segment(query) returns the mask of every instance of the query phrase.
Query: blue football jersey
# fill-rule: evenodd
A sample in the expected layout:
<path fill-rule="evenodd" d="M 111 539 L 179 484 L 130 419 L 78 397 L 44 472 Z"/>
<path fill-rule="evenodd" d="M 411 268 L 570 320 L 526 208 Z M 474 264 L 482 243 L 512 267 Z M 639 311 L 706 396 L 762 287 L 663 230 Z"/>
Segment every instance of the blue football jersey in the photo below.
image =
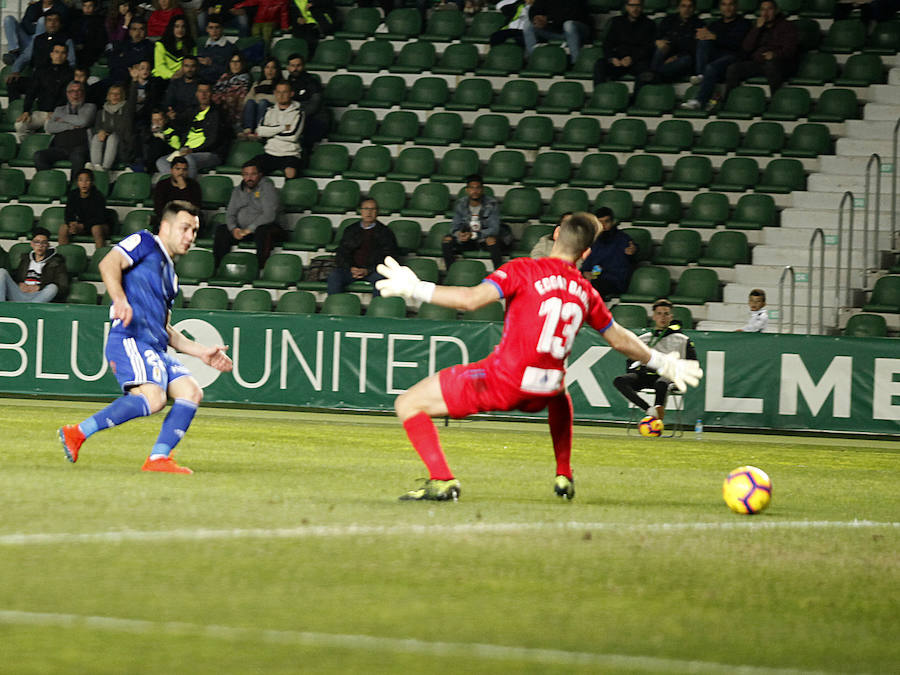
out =
<path fill-rule="evenodd" d="M 148 231 L 144 230 L 126 237 L 113 248 L 118 250 L 111 255 L 123 255 L 131 264 L 123 273 L 123 287 L 134 314 L 129 325 L 125 327 L 120 320 L 114 320 L 111 327 L 111 334 L 133 337 L 140 341 L 156 346 L 162 352 L 168 345 L 168 336 L 166 330 L 168 315 L 178 291 L 178 282 L 173 262 L 159 238 Z"/>

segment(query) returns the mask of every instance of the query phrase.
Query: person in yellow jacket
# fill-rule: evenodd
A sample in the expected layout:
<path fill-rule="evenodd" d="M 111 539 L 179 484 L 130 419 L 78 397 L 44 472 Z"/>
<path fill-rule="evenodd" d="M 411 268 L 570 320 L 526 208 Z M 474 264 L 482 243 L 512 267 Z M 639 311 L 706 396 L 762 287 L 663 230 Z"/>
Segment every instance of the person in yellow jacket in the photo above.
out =
<path fill-rule="evenodd" d="M 212 102 L 211 85 L 207 83 L 199 83 L 196 92 L 197 104 L 176 118 L 174 126 L 178 132 L 178 139 L 184 139 L 181 147 L 168 155 L 159 158 L 156 163 L 157 170 L 162 174 L 171 173 L 171 161 L 177 156 L 183 156 L 187 160 L 190 178 L 196 178 L 200 170 L 221 164 L 227 144 L 227 136 L 221 111 Z"/>
<path fill-rule="evenodd" d="M 161 38 L 154 46 L 154 63 L 152 72 L 153 76 L 166 80 L 181 76 L 182 70 L 182 62 L 185 55 L 197 55 L 197 49 L 188 29 L 188 25 L 184 16 L 179 15 L 172 18 L 166 28 Z"/>
<path fill-rule="evenodd" d="M 305 40 L 308 46 L 308 58 L 312 58 L 320 38 L 333 33 L 335 29 L 334 18 L 338 16 L 334 6 L 333 0 L 287 0 L 289 19 L 292 34 Z"/>

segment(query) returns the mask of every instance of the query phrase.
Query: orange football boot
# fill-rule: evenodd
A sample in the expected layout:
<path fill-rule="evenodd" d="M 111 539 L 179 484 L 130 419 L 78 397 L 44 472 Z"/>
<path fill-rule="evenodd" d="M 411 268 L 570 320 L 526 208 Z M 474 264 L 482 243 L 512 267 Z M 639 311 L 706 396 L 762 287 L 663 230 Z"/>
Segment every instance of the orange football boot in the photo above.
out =
<path fill-rule="evenodd" d="M 73 463 L 77 462 L 79 450 L 86 438 L 78 425 L 68 425 L 61 427 L 58 431 L 58 436 L 61 442 L 66 458 Z"/>
<path fill-rule="evenodd" d="M 172 457 L 164 457 L 153 460 L 148 458 L 142 466 L 142 471 L 174 473 L 181 474 L 191 474 L 194 472 L 189 468 L 177 465 Z"/>

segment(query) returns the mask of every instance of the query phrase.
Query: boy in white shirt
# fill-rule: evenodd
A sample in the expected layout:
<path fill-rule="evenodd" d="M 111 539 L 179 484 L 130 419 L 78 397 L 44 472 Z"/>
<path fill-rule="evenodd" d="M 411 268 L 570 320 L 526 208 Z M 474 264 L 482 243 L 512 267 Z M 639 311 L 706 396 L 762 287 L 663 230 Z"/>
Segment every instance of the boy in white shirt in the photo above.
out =
<path fill-rule="evenodd" d="M 768 315 L 766 307 L 766 298 L 765 291 L 758 289 L 753 289 L 749 294 L 748 303 L 750 314 L 747 324 L 737 332 L 763 332 L 766 328 L 768 324 Z"/>

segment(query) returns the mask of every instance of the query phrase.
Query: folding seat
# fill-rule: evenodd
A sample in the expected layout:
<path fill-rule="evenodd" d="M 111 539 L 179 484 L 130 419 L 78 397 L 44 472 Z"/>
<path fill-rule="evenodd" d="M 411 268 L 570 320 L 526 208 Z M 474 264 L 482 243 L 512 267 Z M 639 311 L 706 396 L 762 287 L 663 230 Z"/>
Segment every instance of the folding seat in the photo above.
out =
<path fill-rule="evenodd" d="M 12 132 L 15 128 L 15 122 L 24 110 L 24 99 L 19 98 L 8 102 L 8 106 L 4 109 L 0 115 L 0 131 L 5 131 Z M 2 86 L 5 91 L 5 77 L 9 75 L 11 71 L 10 67 L 5 67 L 0 72 L 4 72 Z M 1 95 L 5 96 L 8 94 L 4 91 Z M 14 141 L 16 136 L 13 136 Z"/>
<path fill-rule="evenodd" d="M 389 67 L 389 71 L 395 73 L 421 73 L 424 71 L 431 70 L 436 60 L 436 53 L 434 45 L 429 42 L 418 40 L 420 41 L 410 42 L 403 46 L 398 54 L 395 63 Z"/>
<path fill-rule="evenodd" d="M 658 299 L 669 295 L 670 283 L 669 271 L 665 267 L 652 266 L 638 267 L 632 275 L 627 291 L 620 296 L 620 301 L 627 303 L 651 303 Z"/>
<path fill-rule="evenodd" d="M 798 190 L 804 190 L 806 181 L 802 161 L 796 159 L 782 158 L 771 160 L 764 170 L 762 178 L 755 188 L 757 192 L 785 194 Z"/>
<path fill-rule="evenodd" d="M 521 187 L 508 190 L 501 203 L 501 220 L 508 223 L 528 221 L 537 217 L 541 209 L 541 198 L 537 188 Z"/>
<path fill-rule="evenodd" d="M 313 58 L 307 65 L 311 72 L 332 71 L 338 70 L 347 67 L 352 58 L 352 49 L 350 44 L 346 39 L 335 38 L 322 41 L 318 44 Z"/>
<path fill-rule="evenodd" d="M 851 55 L 843 66 L 841 74 L 835 81 L 835 86 L 851 86 L 864 87 L 874 84 L 884 83 L 885 79 L 885 69 L 880 56 L 876 54 L 863 53 Z"/>
<path fill-rule="evenodd" d="M 843 336 L 854 337 L 887 337 L 887 323 L 885 317 L 878 314 L 869 314 L 862 313 L 853 315 L 849 318 L 843 331 Z"/>
<path fill-rule="evenodd" d="M 856 93 L 851 89 L 831 88 L 823 91 L 817 102 L 814 112 L 807 117 L 810 122 L 843 122 L 849 119 L 859 119 L 859 105 Z"/>
<path fill-rule="evenodd" d="M 402 255 L 416 252 L 421 245 L 423 237 L 421 227 L 418 222 L 411 220 L 406 220 L 398 219 L 390 222 L 388 226 L 394 234 L 399 248 Z"/>
<path fill-rule="evenodd" d="M 612 123 L 606 137 L 605 141 L 598 146 L 598 150 L 609 152 L 634 152 L 635 148 L 643 147 L 647 140 L 647 129 L 646 124 L 642 119 L 624 118 L 619 118 Z"/>
<path fill-rule="evenodd" d="M 863 52 L 874 54 L 892 55 L 900 51 L 900 23 L 890 20 L 880 22 L 875 26 L 869 35 Z"/>
<path fill-rule="evenodd" d="M 230 177 L 218 175 L 201 175 L 198 180 L 201 191 L 201 204 L 204 209 L 214 209 L 223 208 L 227 206 L 234 188 L 235 187 Z M 131 175 L 147 175 L 145 174 L 123 174 L 119 179 L 118 183 L 123 177 Z"/>
<path fill-rule="evenodd" d="M 835 79 L 838 72 L 837 62 L 833 54 L 821 52 L 809 52 L 802 56 L 795 75 L 789 79 L 791 85 L 820 86 Z"/>
<path fill-rule="evenodd" d="M 455 321 L 457 318 L 457 313 L 455 309 L 429 303 L 423 303 L 419 308 L 416 318 L 425 320 L 446 321 Z"/>
<path fill-rule="evenodd" d="M 394 170 L 386 175 L 389 180 L 408 181 L 417 181 L 431 175 L 435 168 L 435 161 L 434 152 L 429 148 L 409 147 L 402 150 L 395 161 Z"/>
<path fill-rule="evenodd" d="M 622 82 L 607 82 L 595 85 L 590 99 L 582 111 L 583 114 L 608 116 L 617 114 L 624 111 L 628 105 L 630 94 L 627 86 Z"/>
<path fill-rule="evenodd" d="M 303 271 L 302 259 L 298 256 L 288 253 L 274 253 L 268 259 L 259 279 L 253 280 L 252 284 L 254 288 L 271 289 L 285 289 L 296 284 L 301 279 Z"/>
<path fill-rule="evenodd" d="M 720 119 L 750 119 L 761 116 L 765 109 L 765 92 L 761 87 L 747 86 L 742 85 L 731 90 L 723 108 L 717 115 Z"/>
<path fill-rule="evenodd" d="M 460 316 L 460 320 L 469 321 L 503 321 L 505 312 L 502 302 L 494 301 L 477 309 L 462 312 Z"/>
<path fill-rule="evenodd" d="M 436 173 L 432 175 L 431 180 L 439 182 L 463 182 L 467 176 L 479 173 L 480 169 L 480 163 L 477 151 L 470 149 L 454 148 L 445 153 L 441 159 Z"/>
<path fill-rule="evenodd" d="M 507 77 L 513 74 L 518 74 L 523 68 L 524 59 L 522 47 L 517 44 L 504 43 L 491 47 L 484 60 L 481 67 L 476 69 L 475 74 L 479 76 Z"/>
<path fill-rule="evenodd" d="M 462 12 L 452 11 L 434 11 L 429 19 L 425 31 L 421 38 L 427 40 L 441 42 L 455 42 L 461 37 L 465 30 L 465 16 Z"/>
<path fill-rule="evenodd" d="M 0 238 L 5 239 L 16 239 L 22 236 L 30 236 L 34 220 L 34 215 L 31 207 L 23 204 L 11 204 L 0 207 Z"/>
<path fill-rule="evenodd" d="M 475 147 L 490 148 L 505 144 L 510 134 L 510 125 L 509 118 L 504 115 L 479 115 L 474 121 L 471 128 L 460 143 L 465 147 Z"/>
<path fill-rule="evenodd" d="M 587 80 L 593 80 L 594 65 L 599 58 L 603 55 L 602 47 L 598 45 L 587 45 L 582 47 L 577 58 L 566 76 L 568 79 Z"/>
<path fill-rule="evenodd" d="M 376 201 L 381 214 L 399 213 L 405 204 L 406 200 L 405 189 L 401 182 L 393 181 L 380 180 L 372 184 L 369 190 L 368 196 Z"/>
<path fill-rule="evenodd" d="M 537 155 L 528 175 L 522 181 L 523 185 L 538 187 L 557 187 L 568 182 L 571 171 L 571 159 L 569 154 L 560 152 L 545 152 Z"/>
<path fill-rule="evenodd" d="M 8 256 L 10 269 L 14 270 L 18 268 L 24 256 L 28 256 L 32 252 L 30 242 L 17 242 L 9 249 Z"/>
<path fill-rule="evenodd" d="M 793 121 L 807 116 L 811 107 L 811 97 L 808 89 L 800 87 L 782 87 L 773 95 L 768 107 L 762 118 L 766 120 L 776 120 Z"/>
<path fill-rule="evenodd" d="M 288 241 L 282 243 L 282 249 L 294 251 L 316 251 L 326 246 L 332 237 L 332 229 L 330 221 L 325 216 L 311 215 L 300 218 L 295 224 Z"/>
<path fill-rule="evenodd" d="M 553 225 L 540 225 L 535 224 L 531 225 L 527 225 L 524 230 L 521 239 L 517 240 L 510 254 L 513 257 L 525 257 L 529 256 L 531 250 L 540 239 L 544 236 L 552 233 L 555 228 Z"/>
<path fill-rule="evenodd" d="M 569 114 L 575 111 L 580 111 L 584 104 L 585 98 L 584 87 L 580 82 L 570 81 L 560 81 L 552 84 L 541 102 L 536 108 L 537 112 L 544 114 Z"/>
<path fill-rule="evenodd" d="M 416 114 L 411 111 L 399 110 L 387 113 L 379 126 L 377 133 L 371 137 L 372 143 L 385 144 L 403 144 L 415 138 L 419 131 L 419 122 Z"/>
<path fill-rule="evenodd" d="M 518 80 L 514 79 L 508 81 L 504 84 L 495 101 L 491 104 L 490 109 L 495 112 L 510 112 L 519 113 L 536 107 L 538 99 L 538 91 L 537 84 L 531 80 Z"/>
<path fill-rule="evenodd" d="M 638 217 L 633 222 L 634 226 L 643 228 L 650 227 L 665 227 L 669 224 L 679 222 L 682 216 L 682 204 L 680 196 L 676 192 L 664 191 L 656 191 L 646 195 L 642 202 Z M 679 263 L 658 263 L 662 264 L 681 264 Z"/>
<path fill-rule="evenodd" d="M 71 278 L 76 278 L 87 268 L 88 260 L 84 247 L 77 244 L 67 244 L 63 245 L 57 245 L 56 252 L 62 256 L 66 263 L 67 270 Z"/>
<path fill-rule="evenodd" d="M 780 152 L 785 142 L 785 134 L 783 126 L 776 122 L 754 122 L 748 129 L 742 143 L 738 148 L 736 154 L 740 155 L 761 156 L 770 156 Z"/>
<path fill-rule="evenodd" d="M 336 74 L 329 79 L 323 90 L 323 97 L 327 105 L 334 107 L 346 107 L 359 101 L 363 98 L 364 93 L 363 82 L 359 75 L 353 74 Z"/>
<path fill-rule="evenodd" d="M 436 74 L 449 74 L 460 75 L 474 72 L 478 64 L 479 58 L 478 49 L 474 44 L 460 43 L 453 43 L 446 47 L 431 70 Z M 481 11 L 476 17 L 486 13 Z"/>
<path fill-rule="evenodd" d="M 532 78 L 551 77 L 561 75 L 566 71 L 568 64 L 568 57 L 563 48 L 555 44 L 539 44 L 530 54 L 520 76 Z"/>
<path fill-rule="evenodd" d="M 637 248 L 634 259 L 637 263 L 649 261 L 653 252 L 653 244 L 651 234 L 648 229 L 632 227 L 621 228 L 622 232 L 628 235 Z"/>
<path fill-rule="evenodd" d="M 258 276 L 259 268 L 256 254 L 246 251 L 233 251 L 226 254 L 221 261 L 214 277 L 209 280 L 210 285 L 234 287 L 252 283 Z"/>
<path fill-rule="evenodd" d="M 661 185 L 663 177 L 663 169 L 661 157 L 654 155 L 644 154 L 646 155 L 633 155 L 628 158 L 622 168 L 619 178 L 614 184 L 616 188 L 633 189 L 646 189 L 654 185 Z"/>
<path fill-rule="evenodd" d="M 44 204 L 63 199 L 67 192 L 67 180 L 64 172 L 57 169 L 36 171 L 29 182 L 26 193 L 18 197 L 20 202 L 27 203 L 39 203 Z"/>
<path fill-rule="evenodd" d="M 195 248 L 190 250 L 184 255 L 180 256 L 176 262 L 175 269 L 181 284 L 194 285 L 204 282 L 211 278 L 215 272 L 215 265 L 213 253 L 208 250 Z"/>
<path fill-rule="evenodd" d="M 363 109 L 351 109 L 344 112 L 339 119 L 337 129 L 328 135 L 328 140 L 340 143 L 357 143 L 370 138 L 376 133 L 377 121 L 374 111 Z"/>
<path fill-rule="evenodd" d="M 645 309 L 641 305 L 622 304 L 620 303 L 613 307 L 611 311 L 612 316 L 616 323 L 625 328 L 633 330 L 645 329 L 648 324 L 648 317 Z"/>
<path fill-rule="evenodd" d="M 335 293 L 327 296 L 321 308 L 320 314 L 336 316 L 361 316 L 361 303 L 360 298 L 352 293 Z"/>
<path fill-rule="evenodd" d="M 739 199 L 731 218 L 726 221 L 726 229 L 751 230 L 760 230 L 767 227 L 776 225 L 776 210 L 773 198 L 766 194 L 746 194 Z"/>
<path fill-rule="evenodd" d="M 443 106 L 449 98 L 449 89 L 446 79 L 434 77 L 418 77 L 414 82 L 405 99 L 401 104 L 404 109 L 429 110 Z"/>
<path fill-rule="evenodd" d="M 822 39 L 821 29 L 819 23 L 814 19 L 806 17 L 801 17 L 793 21 L 798 35 L 798 45 L 799 53 L 803 54 L 818 49 L 821 43 Z"/>
<path fill-rule="evenodd" d="M 452 227 L 452 221 L 435 223 L 425 234 L 423 243 L 418 252 L 419 255 L 436 257 L 442 255 L 442 244 L 444 237 L 448 235 Z M 414 259 L 417 265 L 421 267 L 425 263 L 420 262 L 424 259 Z M 424 279 L 426 280 L 437 281 L 436 277 L 435 279 Z"/>
<path fill-rule="evenodd" d="M 305 40 L 301 38 L 285 38 L 272 43 L 270 49 L 270 56 L 278 60 L 281 65 L 286 67 L 289 58 L 291 54 L 300 54 L 304 59 L 308 59 L 308 46 Z M 340 38 L 346 36 L 336 36 Z"/>
<path fill-rule="evenodd" d="M 416 37 L 421 33 L 422 27 L 422 17 L 416 8 L 398 8 L 390 11 L 385 19 L 385 25 L 388 31 L 382 34 L 386 39 L 402 41 Z"/>
<path fill-rule="evenodd" d="M 65 221 L 65 206 L 48 207 L 43 210 L 38 218 L 38 226 L 46 229 L 52 234 L 58 232 L 59 228 Z M 133 211 L 130 213 L 148 213 L 145 211 Z M 93 241 L 92 237 L 88 240 Z"/>
<path fill-rule="evenodd" d="M 728 197 L 722 193 L 714 192 L 704 192 L 696 195 L 693 199 L 686 215 L 680 222 L 680 227 L 693 228 L 714 228 L 725 223 L 728 218 L 730 209 Z"/>
<path fill-rule="evenodd" d="M 421 280 L 430 282 L 437 283 L 439 279 L 439 271 L 436 260 L 429 258 L 410 258 L 405 261 L 406 265 L 415 272 L 417 277 Z M 437 250 L 440 251 L 439 245 Z"/>
<path fill-rule="evenodd" d="M 606 207 L 611 208 L 617 221 L 630 221 L 634 209 L 633 202 L 633 198 L 630 192 L 626 190 L 616 189 L 608 189 L 599 193 L 594 204 L 594 211 L 602 207 Z"/>
<path fill-rule="evenodd" d="M 634 105 L 627 110 L 628 114 L 635 116 L 660 116 L 671 111 L 675 106 L 675 94 L 674 87 L 670 84 L 648 84 L 639 89 L 636 96 Z"/>
<path fill-rule="evenodd" d="M 698 260 L 698 264 L 705 267 L 733 267 L 737 264 L 745 264 L 750 263 L 750 251 L 747 236 L 741 231 L 724 230 L 715 232 L 710 239 L 704 253 Z"/>
<path fill-rule="evenodd" d="M 35 153 L 41 150 L 48 148 L 52 139 L 52 135 L 40 133 L 28 135 L 24 138 L 19 146 L 18 155 L 13 159 L 9 160 L 9 166 L 14 167 L 33 167 L 34 163 L 33 158 Z"/>
<path fill-rule="evenodd" d="M 0 201 L 7 202 L 25 193 L 25 178 L 24 174 L 20 169 L 8 168 L 2 168 L 0 171 Z"/>
<path fill-rule="evenodd" d="M 369 318 L 406 318 L 406 308 L 405 301 L 400 297 L 391 297 L 377 296 L 372 298 L 367 308 L 365 316 Z"/>
<path fill-rule="evenodd" d="M 136 206 L 144 204 L 150 205 L 152 203 L 150 175 L 145 173 L 121 173 L 113 186 L 111 195 L 107 199 L 107 205 Z M 229 197 L 232 185 L 230 179 L 226 178 L 229 184 Z"/>
<path fill-rule="evenodd" d="M 430 115 L 427 119 L 421 133 L 415 140 L 416 145 L 447 145 L 460 142 L 465 130 L 461 116 L 454 112 L 437 112 Z"/>
<path fill-rule="evenodd" d="M 566 121 L 558 140 L 551 145 L 554 150 L 565 150 L 584 151 L 597 146 L 601 138 L 601 126 L 597 119 L 589 117 L 572 117 Z"/>
<path fill-rule="evenodd" d="M 296 178 L 285 180 L 279 193 L 282 209 L 287 212 L 300 212 L 311 209 L 316 203 L 318 198 L 318 188 L 316 182 L 309 178 Z"/>
<path fill-rule="evenodd" d="M 866 26 L 860 19 L 844 19 L 833 21 L 826 34 L 821 47 L 822 51 L 833 53 L 848 54 L 856 52 L 862 49 L 866 40 Z"/>
<path fill-rule="evenodd" d="M 401 211 L 401 215 L 408 217 L 434 217 L 446 213 L 450 207 L 449 191 L 446 185 L 442 183 L 424 183 L 417 186 L 410 197 L 407 207 Z"/>
<path fill-rule="evenodd" d="M 701 254 L 702 242 L 698 231 L 691 229 L 679 229 L 666 232 L 661 246 L 652 259 L 654 265 L 687 265 L 698 260 Z"/>
<path fill-rule="evenodd" d="M 662 121 L 657 127 L 654 133 L 652 142 L 644 149 L 651 153 L 679 153 L 690 149 L 694 140 L 693 127 L 689 121 L 671 119 Z"/>
<path fill-rule="evenodd" d="M 8 133 L 0 133 L 0 163 L 4 163 L 14 158 L 18 149 L 18 144 L 15 135 Z"/>
<path fill-rule="evenodd" d="M 676 161 L 669 179 L 663 183 L 663 187 L 668 190 L 686 190 L 693 191 L 709 185 L 712 181 L 713 171 L 710 159 L 704 156 L 689 155 L 681 157 Z"/>
<path fill-rule="evenodd" d="M 493 153 L 486 164 L 483 177 L 486 183 L 495 184 L 509 184 L 519 182 L 525 174 L 525 159 L 523 153 L 515 150 L 501 150 Z"/>
<path fill-rule="evenodd" d="M 84 281 L 98 282 L 103 280 L 99 270 L 99 264 L 110 250 L 112 246 L 105 246 L 95 250 L 91 257 L 86 270 L 79 275 L 79 278 Z M 2 210 L 0 210 L 0 220 L 2 220 Z M 3 232 L 0 232 L 1 237 Z"/>
<path fill-rule="evenodd" d="M 343 219 L 334 232 L 330 242 L 325 246 L 325 250 L 329 252 L 334 252 L 339 248 L 344 232 L 348 226 L 355 222 L 358 222 L 359 218 L 355 216 L 353 217 Z"/>
<path fill-rule="evenodd" d="M 489 107 L 493 96 L 493 90 L 489 80 L 477 78 L 466 78 L 461 81 L 453 92 L 449 101 L 444 107 L 449 110 L 473 111 Z"/>
<path fill-rule="evenodd" d="M 385 175 L 391 168 L 391 155 L 387 147 L 380 145 L 366 145 L 357 150 L 348 169 L 342 172 L 344 178 L 361 180 L 372 179 Z"/>
<path fill-rule="evenodd" d="M 673 304 L 688 305 L 703 304 L 716 301 L 720 298 L 719 283 L 718 275 L 715 270 L 691 267 L 684 271 L 679 278 L 674 292 L 669 299 Z M 683 232 L 691 232 L 687 230 Z"/>
<path fill-rule="evenodd" d="M 549 146 L 552 142 L 554 133 L 553 122 L 549 117 L 537 116 L 521 117 L 513 132 L 512 138 L 506 144 L 507 148 L 534 150 Z"/>
<path fill-rule="evenodd" d="M 346 39 L 365 39 L 373 35 L 381 22 L 381 15 L 378 9 L 374 7 L 352 7 L 343 18 L 342 26 L 341 30 L 335 32 L 335 37 Z"/>
<path fill-rule="evenodd" d="M 836 0 L 805 0 L 799 12 L 800 16 L 810 18 L 817 18 L 830 19 L 834 17 L 836 6 Z"/>
<path fill-rule="evenodd" d="M 786 146 L 782 151 L 782 157 L 812 158 L 824 154 L 831 154 L 833 150 L 830 133 L 826 125 L 818 123 L 804 123 L 795 127 L 789 138 Z"/>
<path fill-rule="evenodd" d="M 588 211 L 590 204 L 589 199 L 587 194 L 584 190 L 576 188 L 562 188 L 555 191 L 547 208 L 544 213 L 540 216 L 540 222 L 549 223 L 557 223 L 562 214 L 569 212 Z"/>
<path fill-rule="evenodd" d="M 345 213 L 355 211 L 359 203 L 360 195 L 360 186 L 353 180 L 335 180 L 328 183 L 323 190 L 316 210 L 322 213 Z"/>
<path fill-rule="evenodd" d="M 359 102 L 359 107 L 384 108 L 390 108 L 399 104 L 404 99 L 406 92 L 406 83 L 402 77 L 394 75 L 383 75 L 375 78 L 370 85 L 365 95 Z"/>
<path fill-rule="evenodd" d="M 91 283 L 80 281 L 75 281 L 70 284 L 69 292 L 66 301 L 69 304 L 78 304 L 97 305 L 97 291 L 95 286 Z"/>
<path fill-rule="evenodd" d="M 259 288 L 241 290 L 234 299 L 232 310 L 246 312 L 272 312 L 272 298 L 270 294 L 267 290 Z"/>
<path fill-rule="evenodd" d="M 448 270 L 443 283 L 450 286 L 476 286 L 482 282 L 487 273 L 484 263 L 478 260 L 465 259 L 455 260 Z"/>
<path fill-rule="evenodd" d="M 716 180 L 709 186 L 711 191 L 736 192 L 743 192 L 755 186 L 759 178 L 759 170 L 756 160 L 748 157 L 730 157 L 723 162 Z"/>
<path fill-rule="evenodd" d="M 900 312 L 900 275 L 887 275 L 879 278 L 875 283 L 868 303 L 865 304 L 862 309 L 866 312 L 885 313 L 896 313 Z"/>
<path fill-rule="evenodd" d="M 740 131 L 737 123 L 730 121 L 711 121 L 705 125 L 697 142 L 692 149 L 695 154 L 710 155 L 723 155 L 735 151 L 740 141 Z"/>
<path fill-rule="evenodd" d="M 619 171 L 618 161 L 614 155 L 606 153 L 595 153 L 584 156 L 573 177 L 569 183 L 571 187 L 600 187 L 611 185 L 617 178 Z"/>
<path fill-rule="evenodd" d="M 377 39 L 370 41 L 364 42 L 350 64 L 346 67 L 351 71 L 358 72 L 376 72 L 387 69 L 392 63 L 394 59 L 394 52 L 392 43 L 387 40 Z"/>
<path fill-rule="evenodd" d="M 315 314 L 316 306 L 315 296 L 312 292 L 292 290 L 285 293 L 280 297 L 274 311 L 279 313 L 302 314 Z"/>
<path fill-rule="evenodd" d="M 264 144 L 258 141 L 234 140 L 224 163 L 216 167 L 216 172 L 223 174 L 240 174 L 244 163 L 264 152 Z"/>

